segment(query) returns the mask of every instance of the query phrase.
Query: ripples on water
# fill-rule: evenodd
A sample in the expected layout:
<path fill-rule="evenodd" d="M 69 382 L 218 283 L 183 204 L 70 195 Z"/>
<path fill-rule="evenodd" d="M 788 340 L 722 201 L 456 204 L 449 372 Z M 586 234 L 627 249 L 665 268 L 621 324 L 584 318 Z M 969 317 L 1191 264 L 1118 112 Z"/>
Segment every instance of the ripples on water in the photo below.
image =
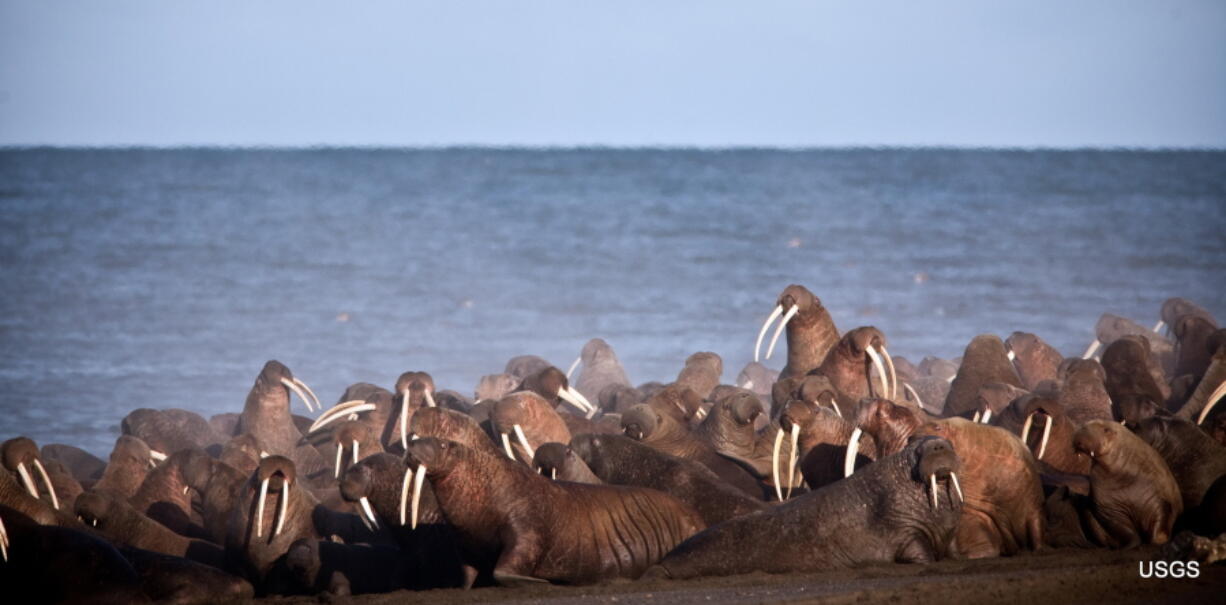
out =
<path fill-rule="evenodd" d="M 406 369 L 429 370 L 439 386 L 470 394 L 481 375 L 500 372 L 510 356 L 536 353 L 565 368 L 588 338 L 602 336 L 614 346 L 634 383 L 672 380 L 688 354 L 706 349 L 723 355 L 727 382 L 750 360 L 757 330 L 784 285 L 803 283 L 822 298 L 842 332 L 864 324 L 884 329 L 892 352 L 917 361 L 924 355 L 956 357 L 975 334 L 1033 331 L 1067 354 L 1080 354 L 1105 310 L 1152 324 L 1165 297 L 1190 297 L 1226 320 L 1226 152 L 1023 152 L 919 150 L 730 151 L 576 150 L 60 151 L 0 151 L 0 343 L 0 438 L 25 433 L 41 443 L 68 442 L 105 457 L 127 412 L 138 407 L 183 407 L 207 415 L 238 410 L 264 361 L 279 358 L 329 402 L 353 381 L 390 385 Z"/>

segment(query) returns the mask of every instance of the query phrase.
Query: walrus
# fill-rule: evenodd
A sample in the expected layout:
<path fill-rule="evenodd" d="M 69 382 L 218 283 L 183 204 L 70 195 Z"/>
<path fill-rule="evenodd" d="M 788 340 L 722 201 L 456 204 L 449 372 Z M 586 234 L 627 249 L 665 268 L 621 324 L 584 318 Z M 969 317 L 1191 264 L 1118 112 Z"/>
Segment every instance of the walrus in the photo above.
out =
<path fill-rule="evenodd" d="M 1059 473 L 1082 475 L 1089 474 L 1090 459 L 1075 452 L 1072 443 L 1072 435 L 1080 425 L 1070 419 L 1054 393 L 1043 391 L 1024 395 L 1014 400 L 1001 414 L 997 415 L 992 424 L 1017 435 L 1031 452 L 1037 462 Z"/>
<path fill-rule="evenodd" d="M 224 544 L 232 511 L 238 506 L 242 487 L 258 466 L 258 461 L 247 471 L 237 469 L 221 460 L 206 460 L 199 464 L 190 465 L 184 468 L 182 476 L 187 487 L 197 493 L 201 510 L 201 520 L 206 538 L 216 544 Z"/>
<path fill-rule="evenodd" d="M 839 333 L 831 317 L 819 299 L 803 286 L 793 284 L 786 287 L 778 298 L 776 307 L 765 321 L 758 335 L 754 350 L 754 362 L 760 361 L 759 353 L 764 335 L 771 324 L 782 314 L 783 317 L 770 341 L 765 358 L 770 358 L 780 332 L 786 328 L 788 361 L 779 375 L 779 379 L 804 375 L 821 365 L 830 350 L 839 341 Z"/>
<path fill-rule="evenodd" d="M 1058 400 L 1070 421 L 1079 426 L 1091 420 L 1104 420 L 1109 421 L 1122 416 L 1115 411 L 1116 407 L 1106 389 L 1106 373 L 1100 363 L 1094 360 L 1086 360 L 1071 358 L 1063 362 L 1058 372 L 1059 394 Z"/>
<path fill-rule="evenodd" d="M 700 399 L 707 399 L 714 388 L 719 385 L 723 370 L 723 362 L 718 354 L 710 352 L 697 352 L 686 358 L 684 366 L 673 383 L 680 387 L 688 388 L 698 395 Z"/>
<path fill-rule="evenodd" d="M 14 473 L 31 496 L 37 499 L 46 499 L 56 511 L 60 509 L 60 502 L 46 469 L 42 462 L 38 447 L 33 440 L 26 437 L 17 437 L 0 444 L 0 461 L 7 472 Z"/>
<path fill-rule="evenodd" d="M 151 468 L 156 466 L 157 462 L 152 456 L 150 448 L 141 439 L 126 435 L 122 435 L 116 439 L 116 443 L 109 457 L 109 461 L 100 479 L 94 484 L 93 488 L 111 490 L 127 498 L 133 497 Z"/>
<path fill-rule="evenodd" d="M 737 517 L 708 528 L 682 543 L 650 571 L 649 577 L 689 578 L 699 576 L 720 576 L 755 572 L 788 573 L 852 567 L 875 562 L 929 562 L 946 557 L 962 505 L 958 485 L 959 459 L 949 441 L 929 437 L 913 443 L 899 453 L 878 460 L 846 480 L 837 482 L 767 510 Z"/>
<path fill-rule="evenodd" d="M 227 437 L 217 433 L 207 420 L 195 413 L 187 410 L 173 408 L 164 410 L 145 408 L 137 408 L 124 417 L 120 425 L 122 433 L 140 438 L 153 450 L 168 455 L 183 449 L 213 450 L 214 455 L 220 450 L 220 445 L 226 441 Z"/>
<path fill-rule="evenodd" d="M 257 470 L 243 486 L 235 508 L 231 512 L 224 546 L 232 569 L 239 569 L 256 588 L 259 595 L 263 593 L 263 580 L 275 561 L 285 553 L 298 538 L 320 538 L 312 519 L 312 513 L 317 503 L 316 499 L 300 485 L 293 461 L 284 456 L 274 455 L 261 461 Z"/>
<path fill-rule="evenodd" d="M 572 365 L 567 374 L 568 378 L 578 364 L 582 368 L 574 381 L 574 386 L 588 401 L 597 401 L 602 390 L 611 386 L 633 387 L 628 379 L 624 369 L 612 347 L 604 339 L 594 338 L 584 344 L 579 356 Z"/>
<path fill-rule="evenodd" d="M 632 406 L 645 401 L 642 393 L 636 388 L 629 386 L 612 384 L 602 389 L 598 396 L 598 405 L 604 414 L 622 414 Z"/>
<path fill-rule="evenodd" d="M 758 395 L 770 395 L 772 391 L 772 385 L 778 380 L 779 372 L 771 369 L 758 362 L 750 362 L 738 373 L 735 383 L 738 387 L 749 390 Z"/>
<path fill-rule="evenodd" d="M 132 566 L 136 572 L 141 591 L 157 603 L 172 603 L 183 605 L 207 604 L 252 599 L 255 591 L 249 582 L 215 567 L 185 558 L 120 544 L 115 548 Z"/>
<path fill-rule="evenodd" d="M 972 421 L 988 424 L 992 424 L 992 419 L 1001 413 L 1013 402 L 1020 397 L 1027 394 L 1027 390 L 1003 383 L 987 383 L 980 387 L 975 400 L 975 414 L 972 418 Z"/>
<path fill-rule="evenodd" d="M 1090 358 L 1099 346 L 1109 346 L 1119 339 L 1127 337 L 1139 337 L 1146 341 L 1146 350 L 1150 352 L 1150 370 L 1156 374 L 1172 372 L 1175 366 L 1174 342 L 1160 334 L 1129 319 L 1109 313 L 1104 313 L 1095 325 L 1096 339 L 1081 357 Z M 1154 377 L 1162 382 L 1158 375 Z"/>
<path fill-rule="evenodd" d="M 88 488 L 101 478 L 107 464 L 92 454 L 74 446 L 56 443 L 42 445 L 40 452 L 44 462 L 59 461 L 83 487 Z"/>
<path fill-rule="evenodd" d="M 553 366 L 549 366 L 525 378 L 513 392 L 530 391 L 543 398 L 552 408 L 556 408 L 564 403 L 586 418 L 593 418 L 598 410 L 580 393 L 571 386 L 565 374 L 559 369 Z"/>
<path fill-rule="evenodd" d="M 1165 381 L 1159 376 L 1157 380 L 1149 369 L 1150 361 L 1150 352 L 1145 339 L 1134 335 L 1128 335 L 1120 338 L 1110 344 L 1104 352 L 1101 361 L 1105 374 L 1105 387 L 1112 401 L 1118 402 L 1127 397 L 1132 396 L 1151 401 L 1160 407 L 1166 400 L 1169 392 L 1164 392 Z"/>
<path fill-rule="evenodd" d="M 1044 498 L 1037 466 L 1029 451 L 1017 437 L 1001 428 L 974 423 L 962 418 L 947 418 L 928 422 L 916 429 L 915 436 L 932 435 L 948 440 L 959 454 L 961 465 L 962 488 L 965 499 L 955 538 L 955 551 L 969 559 L 1014 554 L 1021 550 L 1036 550 L 1042 547 L 1044 531 Z"/>
<path fill-rule="evenodd" d="M 415 411 L 427 407 L 438 407 L 434 397 L 436 389 L 432 376 L 425 371 L 409 371 L 403 373 L 398 377 L 393 390 L 396 403 L 394 417 L 395 422 L 388 425 L 391 430 L 389 444 L 399 442 L 402 448 L 407 447 L 407 438 L 408 426 Z"/>
<path fill-rule="evenodd" d="M 1156 450 L 1132 432 L 1116 423 L 1091 420 L 1074 434 L 1074 448 L 1092 458 L 1090 477 L 1093 518 L 1097 523 L 1091 525 L 1092 537 L 1100 544 L 1115 548 L 1136 546 L 1142 543 L 1163 544 L 1169 540 L 1174 522 L 1183 509 L 1179 487 L 1166 464 Z"/>
<path fill-rule="evenodd" d="M 865 445 L 861 435 L 869 435 L 874 448 L 876 458 L 896 453 L 905 448 L 915 430 L 931 418 L 921 410 L 898 404 L 882 398 L 866 398 L 859 403 L 852 418 L 854 429 L 848 437 L 843 467 L 845 476 L 850 476 L 856 468 L 862 464 L 859 451 Z"/>
<path fill-rule="evenodd" d="M 545 443 L 536 449 L 536 453 L 532 463 L 532 468 L 542 475 L 557 480 L 598 485 L 605 482 L 595 475 L 582 459 L 578 457 L 567 444 L 555 443 Z"/>
<path fill-rule="evenodd" d="M 512 392 L 517 387 L 521 380 L 507 373 L 502 373 L 482 376 L 479 381 L 474 390 L 474 397 L 476 401 L 488 399 L 495 400 L 499 399 Z"/>
<path fill-rule="evenodd" d="M 695 430 L 695 434 L 707 442 L 717 453 L 734 460 L 750 471 L 760 480 L 769 480 L 772 476 L 771 462 L 772 458 L 772 444 L 778 431 L 777 425 L 774 429 L 768 427 L 760 432 L 755 429 L 755 422 L 764 416 L 763 405 L 756 395 L 744 390 L 738 392 L 712 406 L 707 416 Z"/>
<path fill-rule="evenodd" d="M 761 499 L 764 495 L 762 486 L 748 470 L 736 462 L 722 456 L 684 424 L 678 421 L 675 416 L 659 411 L 650 404 L 640 404 L 631 408 L 621 419 L 624 435 L 667 454 L 696 461 L 710 469 L 723 480 L 752 497 Z"/>
<path fill-rule="evenodd" d="M 856 426 L 838 414 L 832 400 L 823 406 L 800 400 L 793 400 L 785 406 L 779 418 L 780 433 L 776 438 L 775 446 L 777 451 L 775 458 L 788 457 L 787 478 L 782 485 L 794 485 L 793 468 L 798 468 L 802 477 L 810 489 L 817 489 L 846 477 L 846 458 L 851 437 L 856 431 Z M 878 457 L 875 444 L 870 436 L 856 437 L 860 442 L 852 459 L 853 466 L 865 466 Z M 779 461 L 777 473 L 783 475 L 783 464 Z M 785 442 L 781 437 L 786 434 L 791 436 L 791 442 Z M 777 490 L 776 495 L 781 501 L 786 497 Z"/>
<path fill-rule="evenodd" d="M 1192 529 L 1203 535 L 1218 535 L 1226 530 L 1226 448 L 1191 422 L 1180 418 L 1151 417 L 1141 421 L 1135 430 L 1136 435 L 1156 450 L 1166 464 L 1179 487 L 1184 513 Z M 1204 501 L 1208 494 L 1210 501 Z"/>
<path fill-rule="evenodd" d="M 1176 416 L 1194 421 L 1196 424 L 1212 426 L 1215 406 L 1221 407 L 1219 403 L 1226 395 L 1226 346 L 1219 346 L 1211 359 L 1209 366 L 1192 394 L 1187 400 L 1176 412 Z M 1218 412 L 1217 416 L 1223 415 Z"/>
<path fill-rule="evenodd" d="M 601 481 L 608 484 L 634 486 L 655 489 L 669 494 L 692 507 L 701 515 L 705 524 L 710 525 L 738 516 L 765 509 L 767 505 L 759 499 L 751 497 L 730 485 L 701 463 L 667 454 L 622 435 L 580 435 L 572 439 L 569 449 Z"/>
<path fill-rule="evenodd" d="M 1044 380 L 1055 380 L 1063 357 L 1059 352 L 1033 333 L 1015 331 L 1005 340 L 1005 345 L 1021 383 L 1022 388 L 1033 392 Z"/>
<path fill-rule="evenodd" d="M 420 571 L 415 561 L 395 548 L 345 544 L 302 538 L 292 544 L 284 559 L 288 586 L 273 590 L 279 594 L 316 594 L 325 592 L 340 597 L 372 593 L 382 593 L 405 589 L 421 589 L 408 580 Z"/>
<path fill-rule="evenodd" d="M 455 533 L 440 510 L 431 485 L 424 481 L 426 475 L 421 469 L 410 466 L 397 456 L 381 453 L 362 460 L 345 471 L 340 482 L 340 493 L 345 501 L 358 504 L 361 516 L 367 524 L 386 529 L 398 545 L 405 561 L 409 564 L 399 582 L 406 588 L 419 589 L 457 587 L 463 585 L 464 579 Z M 497 452 L 490 448 L 489 455 L 498 456 Z M 414 423 L 421 417 L 414 413 Z"/>
<path fill-rule="evenodd" d="M 4 561 L 0 563 L 0 586 L 4 586 L 6 600 L 52 603 L 95 603 L 104 604 L 151 603 L 150 598 L 142 592 L 137 574 L 131 563 L 103 538 L 85 531 L 39 523 L 0 501 L 0 523 L 7 538 Z"/>
<path fill-rule="evenodd" d="M 188 483 L 185 477 L 185 469 L 194 465 L 211 467 L 212 459 L 200 449 L 186 449 L 177 451 L 151 471 L 128 501 L 140 513 L 180 534 L 195 537 L 208 537 L 207 532 L 203 528 L 203 519 L 194 512 Z"/>
<path fill-rule="evenodd" d="M 631 487 L 554 482 L 540 476 L 523 465 L 448 441 L 425 438 L 410 443 L 409 458 L 424 467 L 444 515 L 457 532 L 465 563 L 475 570 L 489 569 L 500 584 L 516 584 L 541 580 L 571 584 L 591 583 L 616 578 L 635 578 L 680 542 L 705 527 L 699 514 L 676 498 L 654 490 Z"/>
<path fill-rule="evenodd" d="M 563 418 L 545 398 L 532 391 L 520 391 L 511 394 L 496 402 L 490 413 L 490 424 L 495 434 L 500 438 L 506 455 L 530 465 L 535 453 L 535 447 L 547 442 L 568 443 L 572 435 Z"/>
<path fill-rule="evenodd" d="M 950 390 L 946 398 L 943 413 L 947 416 L 969 416 L 974 411 L 976 398 L 980 389 L 987 383 L 1002 383 L 1023 388 L 1012 363 L 1009 359 L 1003 343 L 996 335 L 982 334 L 973 338 L 966 348 L 963 356 L 963 360 L 950 386 Z"/>
<path fill-rule="evenodd" d="M 92 527 L 113 542 L 147 550 L 189 559 L 219 569 L 225 569 L 225 556 L 222 548 L 210 542 L 190 538 L 177 534 L 161 524 L 144 515 L 113 493 L 102 491 L 91 491 L 81 495 L 74 505 L 75 514 L 87 525 Z"/>
<path fill-rule="evenodd" d="M 522 355 L 511 358 L 504 367 L 504 373 L 514 376 L 519 383 L 529 376 L 537 373 L 553 365 L 543 358 L 533 355 Z"/>
<path fill-rule="evenodd" d="M 1179 318 L 1173 326 L 1173 333 L 1177 339 L 1175 348 L 1176 362 L 1172 376 L 1176 377 L 1189 374 L 1200 377 L 1208 368 L 1215 349 L 1210 347 L 1210 339 L 1217 330 L 1216 326 L 1204 318 L 1193 314 L 1189 314 Z"/>
<path fill-rule="evenodd" d="M 835 390 L 837 403 L 842 415 L 847 416 L 853 414 L 859 401 L 866 397 L 874 396 L 890 399 L 898 399 L 898 387 L 895 372 L 887 372 L 887 366 L 893 368 L 892 359 L 886 349 L 887 344 L 884 334 L 875 327 L 865 326 L 848 331 L 829 352 L 819 367 L 811 373 L 827 377 Z M 871 379 L 871 370 L 874 366 L 877 371 L 877 381 Z"/>
<path fill-rule="evenodd" d="M 313 394 L 308 397 L 305 383 L 295 378 L 288 368 L 274 360 L 265 364 L 248 395 L 235 434 L 250 433 L 257 438 L 270 454 L 278 454 L 292 459 L 298 472 L 305 479 L 324 485 L 332 479 L 330 466 L 314 448 L 304 440 L 290 413 L 290 391 L 297 393 L 311 412 L 315 410 L 309 402 L 314 400 Z"/>

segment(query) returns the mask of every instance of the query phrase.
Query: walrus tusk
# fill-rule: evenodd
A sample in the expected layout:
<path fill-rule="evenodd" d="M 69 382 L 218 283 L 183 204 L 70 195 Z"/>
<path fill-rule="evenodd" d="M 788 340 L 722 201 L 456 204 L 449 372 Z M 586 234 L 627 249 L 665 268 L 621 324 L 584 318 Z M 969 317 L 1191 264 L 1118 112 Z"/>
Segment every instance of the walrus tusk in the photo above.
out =
<path fill-rule="evenodd" d="M 866 352 L 871 359 L 873 364 L 877 369 L 881 386 L 881 391 L 877 396 L 881 398 L 888 398 L 889 391 L 887 382 L 888 378 L 881 357 L 872 345 L 866 346 Z M 871 385 L 871 377 L 869 381 Z"/>
<path fill-rule="evenodd" d="M 1165 326 L 1165 322 L 1160 319 L 1154 326 L 1152 331 L 1155 333 L 1160 333 L 1160 330 Z"/>
<path fill-rule="evenodd" d="M 754 361 L 759 362 L 760 360 L 759 353 L 762 341 L 766 332 L 771 324 L 783 313 L 782 305 L 777 304 L 762 326 L 758 335 L 757 338 L 754 349 Z"/>
<path fill-rule="evenodd" d="M 399 418 L 400 434 L 403 450 L 407 451 L 407 430 L 408 424 L 409 394 L 407 388 L 403 395 L 400 416 Z"/>
<path fill-rule="evenodd" d="M 367 496 L 364 496 L 359 499 L 359 503 L 362 511 L 372 526 L 372 530 L 378 528 L 378 523 Z"/>
<path fill-rule="evenodd" d="M 1034 412 L 1031 412 L 1027 417 L 1024 423 L 1021 435 L 1021 439 L 1024 445 L 1025 443 L 1026 445 L 1028 436 L 1032 423 Z"/>
<path fill-rule="evenodd" d="M 39 499 L 37 489 L 28 471 L 25 467 L 24 463 L 17 463 L 17 470 L 25 487 L 32 497 Z"/>
<path fill-rule="evenodd" d="M 375 410 L 376 408 L 375 404 L 367 403 L 363 400 L 351 400 L 337 404 L 319 416 L 308 429 L 308 434 L 313 433 L 330 423 L 348 414 L 355 414 Z"/>
<path fill-rule="evenodd" d="M 8 551 L 9 541 L 7 531 L 3 523 L 2 518 L 0 518 L 0 555 L 6 563 L 8 560 Z"/>
<path fill-rule="evenodd" d="M 355 466 L 359 461 L 359 442 L 356 440 L 352 440 L 352 459 Z"/>
<path fill-rule="evenodd" d="M 856 427 L 851 434 L 848 444 L 844 465 L 844 476 L 849 477 L 854 471 L 854 465 L 856 456 L 858 452 L 859 442 L 862 431 L 859 427 Z"/>
<path fill-rule="evenodd" d="M 192 486 L 188 485 L 185 485 L 182 492 L 183 495 L 187 495 Z"/>
<path fill-rule="evenodd" d="M 595 408 L 580 394 L 569 387 L 559 387 L 557 394 L 558 397 L 576 407 L 581 412 L 585 414 L 593 412 Z"/>
<path fill-rule="evenodd" d="M 962 491 L 955 473 L 951 472 L 950 476 L 952 484 L 954 487 L 959 499 L 959 503 L 964 502 L 963 492 Z"/>
<path fill-rule="evenodd" d="M 314 412 L 311 399 L 305 394 L 298 384 L 298 383 L 290 379 L 282 378 L 281 383 L 287 388 L 295 393 L 307 408 L 309 412 Z"/>
<path fill-rule="evenodd" d="M 511 447 L 508 434 L 505 432 L 500 433 L 503 446 L 509 458 L 516 460 L 512 447 Z"/>
<path fill-rule="evenodd" d="M 256 523 L 256 533 L 257 537 L 262 537 L 262 521 L 267 493 L 269 478 L 264 478 L 261 483 L 258 496 L 257 508 L 255 521 Z"/>
<path fill-rule="evenodd" d="M 582 393 L 572 387 L 567 387 L 568 392 L 589 409 L 585 417 L 589 420 L 593 418 L 598 410 L 596 406 L 590 403 Z"/>
<path fill-rule="evenodd" d="M 579 365 L 581 363 L 582 357 L 578 356 L 570 366 L 566 372 L 566 376 L 569 381 L 574 371 Z"/>
<path fill-rule="evenodd" d="M 406 523 L 406 516 L 407 506 L 410 484 L 413 474 L 412 469 L 406 466 L 402 481 L 402 485 L 400 501 L 399 514 L 400 525 L 403 527 Z"/>
<path fill-rule="evenodd" d="M 416 529 L 419 517 L 419 507 L 421 492 L 425 477 L 425 472 L 426 468 L 423 464 L 419 464 L 416 471 L 414 479 L 414 485 L 411 506 L 411 512 L 412 516 L 411 525 L 411 529 Z"/>
<path fill-rule="evenodd" d="M 283 481 L 281 491 L 281 496 L 279 504 L 278 517 L 274 530 L 273 537 L 277 536 L 281 533 L 288 513 L 289 493 L 289 481 Z"/>
<path fill-rule="evenodd" d="M 939 509 L 936 478 L 935 473 L 929 475 L 930 481 L 930 491 L 931 497 L 932 507 L 934 511 Z"/>
<path fill-rule="evenodd" d="M 789 463 L 788 478 L 786 496 L 790 498 L 790 493 L 795 482 L 795 471 L 798 458 L 798 445 L 799 425 L 793 424 L 791 431 L 791 447 Z"/>
<path fill-rule="evenodd" d="M 890 399 L 895 400 L 897 396 L 897 379 L 895 367 L 891 357 L 886 348 L 883 345 L 880 349 L 881 353 L 885 360 L 889 370 L 890 384 Z"/>
<path fill-rule="evenodd" d="M 557 481 L 557 469 L 552 467 L 551 472 L 551 480 Z"/>
<path fill-rule="evenodd" d="M 165 461 L 168 457 L 167 455 L 159 451 L 150 449 L 150 456 L 154 461 L 160 462 Z"/>
<path fill-rule="evenodd" d="M 752 390 L 754 385 L 754 383 L 752 379 L 748 380 L 743 384 L 739 387 L 748 390 Z"/>
<path fill-rule="evenodd" d="M 841 411 L 838 406 L 836 401 L 830 401 L 829 407 L 839 418 L 843 418 Z"/>
<path fill-rule="evenodd" d="M 47 472 L 38 457 L 33 459 L 33 464 L 38 471 L 47 489 L 49 495 L 52 501 L 53 506 L 56 510 L 60 509 L 57 495 L 51 482 Z"/>
<path fill-rule="evenodd" d="M 914 398 L 917 405 L 922 409 L 926 409 L 920 397 L 917 392 L 913 389 L 909 383 L 903 383 L 904 389 L 909 394 Z"/>
<path fill-rule="evenodd" d="M 527 454 L 527 458 L 530 460 L 534 458 L 535 454 L 534 450 L 530 445 L 519 423 L 512 426 L 516 436 L 516 437 L 521 446 L 523 446 Z"/>
<path fill-rule="evenodd" d="M 1197 421 L 1197 425 L 1201 425 L 1208 416 L 1210 411 L 1215 405 L 1226 393 L 1226 380 L 1218 385 L 1210 395 L 1204 407 L 1198 416 Z"/>
<path fill-rule="evenodd" d="M 432 395 L 431 391 L 427 389 L 423 391 L 428 407 L 438 407 Z"/>
<path fill-rule="evenodd" d="M 336 448 L 335 465 L 334 478 L 338 478 L 341 470 L 342 459 L 343 453 L 343 447 L 339 443 Z"/>
<path fill-rule="evenodd" d="M 1095 339 L 1089 346 L 1083 355 L 1081 359 L 1089 359 L 1097 350 L 1100 347 L 1101 343 L 1096 337 Z"/>
<path fill-rule="evenodd" d="M 707 410 L 701 407 L 696 409 L 695 414 L 700 420 L 706 418 L 708 414 Z"/>
<path fill-rule="evenodd" d="M 770 342 L 766 355 L 766 359 L 770 359 L 773 353 L 774 348 L 780 335 L 789 321 L 793 317 L 799 312 L 799 306 L 794 304 L 782 318 L 775 331 Z"/>
<path fill-rule="evenodd" d="M 981 413 L 981 412 L 977 410 L 973 416 L 972 418 L 972 422 L 975 423 L 980 423 Z"/>
<path fill-rule="evenodd" d="M 1053 423 L 1052 418 L 1049 414 L 1045 414 L 1046 421 L 1040 444 L 1037 460 L 1041 459 L 1043 457 L 1049 439 L 1051 427 Z"/>
<path fill-rule="evenodd" d="M 779 464 L 781 447 L 784 435 L 784 430 L 779 427 L 774 443 L 772 455 L 772 478 L 778 500 L 782 502 L 784 499 L 780 482 Z"/>
<path fill-rule="evenodd" d="M 313 401 L 316 408 L 322 411 L 322 403 L 316 395 L 305 382 L 294 376 L 293 382 L 306 391 Z"/>
<path fill-rule="evenodd" d="M 992 410 L 989 406 L 984 412 L 980 420 L 982 424 L 989 424 L 992 416 Z"/>
<path fill-rule="evenodd" d="M 1015 361 L 1016 355 L 1014 351 L 1010 348 L 1007 352 L 1006 356 L 1010 362 L 1011 362 Z"/>

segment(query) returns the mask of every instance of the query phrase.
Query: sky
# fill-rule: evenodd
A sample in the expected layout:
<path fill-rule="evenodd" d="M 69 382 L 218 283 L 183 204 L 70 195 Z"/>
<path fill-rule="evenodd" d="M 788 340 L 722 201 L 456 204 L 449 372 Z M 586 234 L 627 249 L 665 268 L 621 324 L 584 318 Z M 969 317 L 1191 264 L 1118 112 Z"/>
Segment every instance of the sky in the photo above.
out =
<path fill-rule="evenodd" d="M 845 2 L 614 1 L 309 2 L 276 0 L 90 1 L 0 0 L 0 145 L 114 146 L 118 145 L 417 146 L 484 145 L 545 146 L 753 146 L 1226 147 L 1226 3 L 1219 0 L 1088 1 L 876 0 Z"/>

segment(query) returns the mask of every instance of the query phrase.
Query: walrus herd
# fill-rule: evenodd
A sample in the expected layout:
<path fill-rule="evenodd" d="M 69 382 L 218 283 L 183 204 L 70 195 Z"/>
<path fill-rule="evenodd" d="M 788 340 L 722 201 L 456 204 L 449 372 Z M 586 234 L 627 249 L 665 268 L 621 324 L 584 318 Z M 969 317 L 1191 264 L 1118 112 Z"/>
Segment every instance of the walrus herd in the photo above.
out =
<path fill-rule="evenodd" d="M 671 383 L 631 384 L 611 346 L 598 338 L 587 343 L 567 373 L 535 355 L 512 358 L 502 373 L 480 377 L 473 398 L 437 387 L 428 372 L 405 372 L 388 389 L 369 383 L 353 384 L 327 410 L 306 383 L 276 360 L 261 369 L 240 411 L 206 419 L 185 409 L 137 409 L 126 416 L 108 462 L 66 444 L 43 446 L 19 435 L 0 445 L 0 586 L 18 602 L 206 602 L 273 595 L 354 594 L 396 590 L 695 577 L 755 572 L 778 573 L 1009 555 L 1047 548 L 1125 548 L 1166 542 L 1182 531 L 1215 538 L 1226 531 L 1226 395 L 1226 333 L 1206 309 L 1178 297 L 1163 303 L 1153 329 L 1107 313 L 1095 326 L 1095 339 L 1081 357 L 1066 358 L 1034 334 L 979 335 L 953 361 L 927 357 L 916 363 L 889 354 L 886 334 L 871 325 L 840 332 L 818 297 L 801 285 L 785 287 L 758 334 L 754 362 L 739 372 L 736 384 L 722 384 L 723 360 L 711 351 L 694 353 Z M 758 361 L 767 333 L 766 359 L 785 333 L 786 365 L 777 373 Z M 314 418 L 291 412 L 293 395 Z"/>

